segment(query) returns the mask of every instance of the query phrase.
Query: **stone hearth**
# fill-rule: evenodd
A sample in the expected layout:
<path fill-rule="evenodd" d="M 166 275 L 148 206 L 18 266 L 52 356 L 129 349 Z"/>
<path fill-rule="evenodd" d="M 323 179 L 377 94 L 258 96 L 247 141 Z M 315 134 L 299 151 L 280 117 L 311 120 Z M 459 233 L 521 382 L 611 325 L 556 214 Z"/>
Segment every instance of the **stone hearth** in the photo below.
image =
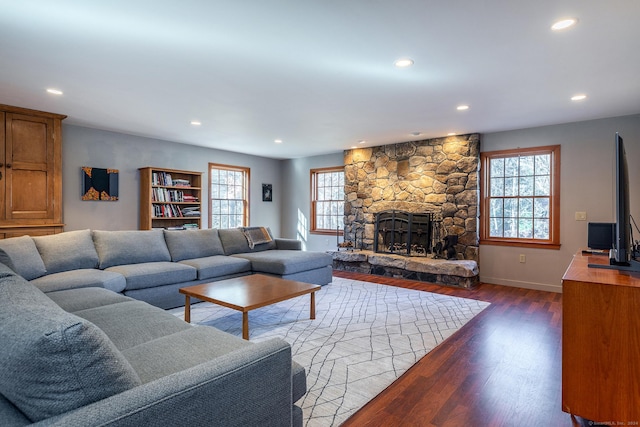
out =
<path fill-rule="evenodd" d="M 393 277 L 454 286 L 471 289 L 479 282 L 479 275 L 477 262 L 473 260 L 450 260 L 421 257 L 410 257 L 391 254 L 376 253 L 368 250 L 349 250 L 345 251 L 328 251 L 333 257 L 333 268 L 339 270 Z"/>

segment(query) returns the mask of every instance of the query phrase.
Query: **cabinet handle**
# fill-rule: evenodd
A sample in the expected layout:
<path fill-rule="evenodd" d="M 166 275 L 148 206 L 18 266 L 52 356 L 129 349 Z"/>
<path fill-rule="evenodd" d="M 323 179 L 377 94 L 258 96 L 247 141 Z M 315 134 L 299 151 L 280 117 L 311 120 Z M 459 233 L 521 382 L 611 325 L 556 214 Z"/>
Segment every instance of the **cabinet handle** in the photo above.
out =
<path fill-rule="evenodd" d="M 11 168 L 12 165 L 9 163 L 5 166 L 8 168 Z"/>
<path fill-rule="evenodd" d="M 4 166 L 4 163 L 0 163 L 0 168 Z"/>

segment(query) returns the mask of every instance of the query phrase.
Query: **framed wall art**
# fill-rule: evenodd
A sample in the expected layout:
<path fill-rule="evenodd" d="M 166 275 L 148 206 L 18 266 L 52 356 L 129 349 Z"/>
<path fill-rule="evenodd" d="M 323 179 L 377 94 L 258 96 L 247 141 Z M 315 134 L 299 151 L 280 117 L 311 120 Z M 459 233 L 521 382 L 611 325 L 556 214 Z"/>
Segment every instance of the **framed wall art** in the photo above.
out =
<path fill-rule="evenodd" d="M 81 169 L 82 177 L 82 200 L 89 201 L 118 201 L 118 177 L 119 171 L 116 169 L 106 169 L 83 166 Z"/>
<path fill-rule="evenodd" d="M 262 184 L 262 200 L 264 201 L 271 202 L 272 200 L 272 184 Z"/>

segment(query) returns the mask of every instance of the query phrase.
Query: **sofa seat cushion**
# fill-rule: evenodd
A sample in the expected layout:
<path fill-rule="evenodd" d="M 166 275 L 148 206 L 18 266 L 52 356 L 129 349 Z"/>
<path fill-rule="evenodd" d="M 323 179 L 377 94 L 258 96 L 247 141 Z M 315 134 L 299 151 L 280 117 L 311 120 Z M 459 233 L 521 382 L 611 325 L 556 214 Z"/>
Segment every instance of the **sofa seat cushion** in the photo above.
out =
<path fill-rule="evenodd" d="M 196 279 L 197 275 L 197 271 L 194 267 L 179 263 L 167 262 L 149 262 L 146 263 L 111 266 L 104 271 L 118 273 L 125 277 L 126 285 L 125 290 L 130 290 L 161 286 L 171 284 L 191 281 Z"/>
<path fill-rule="evenodd" d="M 209 326 L 191 326 L 186 329 L 175 333 L 166 335 L 127 349 L 122 352 L 141 379 L 145 383 L 200 364 L 240 348 L 252 346 L 252 343 Z"/>
<path fill-rule="evenodd" d="M 134 301 L 133 299 L 106 289 L 95 287 L 88 287 L 75 289 L 56 291 L 47 293 L 47 296 L 65 311 L 73 313 L 77 311 L 104 306 L 129 301 Z"/>
<path fill-rule="evenodd" d="M 190 328 L 189 324 L 162 309 L 150 305 L 144 302 L 134 300 L 76 311 L 74 314 L 93 323 L 104 332 L 118 349 L 122 351 L 152 340 Z"/>
<path fill-rule="evenodd" d="M 251 271 L 251 263 L 249 260 L 221 255 L 207 257 L 180 261 L 180 263 L 193 267 L 197 269 L 197 278 L 201 280 L 242 273 Z"/>
<path fill-rule="evenodd" d="M 98 267 L 98 255 L 95 248 L 90 230 L 83 230 L 71 231 L 50 235 L 32 237 L 45 265 L 48 274 L 58 273 L 58 272 L 81 269 L 89 269 Z"/>
<path fill-rule="evenodd" d="M 94 244 L 99 257 L 99 269 L 105 269 L 112 266 L 153 262 L 171 261 L 171 257 L 164 238 L 163 230 L 135 230 L 109 231 L 93 230 L 93 236 Z"/>
<path fill-rule="evenodd" d="M 59 290 L 89 287 L 98 287 L 107 289 L 116 292 L 122 292 L 125 288 L 126 282 L 124 276 L 118 273 L 94 269 L 80 269 L 50 274 L 32 280 L 31 283 L 36 286 L 44 292 L 61 291 Z"/>
<path fill-rule="evenodd" d="M 188 329 L 153 340 L 125 350 L 122 352 L 141 379 L 143 384 L 171 374 L 190 368 L 241 348 L 250 347 L 255 344 L 209 326 L 193 326 Z M 305 369 L 294 361 L 292 367 L 293 402 L 299 400 L 306 392 L 306 376 Z M 177 349 L 188 349 L 188 351 L 181 351 Z"/>
<path fill-rule="evenodd" d="M 325 267 L 332 264 L 333 260 L 331 255 L 321 252 L 278 250 L 269 250 L 264 252 L 236 254 L 232 256 L 249 260 L 251 264 L 253 272 L 267 273 L 281 275 L 293 274 L 304 271 Z"/>
<path fill-rule="evenodd" d="M 172 261 L 176 262 L 188 259 L 200 258 L 218 255 L 224 255 L 224 250 L 221 242 L 219 238 L 217 229 L 201 229 L 196 230 L 164 230 L 164 237 L 171 256 Z"/>
<path fill-rule="evenodd" d="M 63 310 L 38 289 L 20 277 L 4 277 L 0 285 L 0 360 L 2 371 L 0 378 L 0 393 L 5 397 L 33 422 L 52 417 L 89 404 L 140 385 L 140 379 L 127 361 L 103 332 L 91 322 Z"/>
<path fill-rule="evenodd" d="M 0 262 L 10 268 L 15 272 L 27 280 L 31 280 L 44 275 L 47 273 L 44 263 L 31 236 L 22 236 L 18 237 L 0 240 Z"/>

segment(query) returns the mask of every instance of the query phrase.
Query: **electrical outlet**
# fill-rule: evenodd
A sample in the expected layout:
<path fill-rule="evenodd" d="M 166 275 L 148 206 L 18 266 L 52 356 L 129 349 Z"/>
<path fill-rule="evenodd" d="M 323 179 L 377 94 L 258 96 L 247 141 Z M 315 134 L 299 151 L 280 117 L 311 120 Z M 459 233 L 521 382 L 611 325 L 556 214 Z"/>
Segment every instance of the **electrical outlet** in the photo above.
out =
<path fill-rule="evenodd" d="M 520 254 L 519 257 L 519 261 L 520 263 L 524 263 L 526 262 L 526 258 L 525 254 Z"/>

